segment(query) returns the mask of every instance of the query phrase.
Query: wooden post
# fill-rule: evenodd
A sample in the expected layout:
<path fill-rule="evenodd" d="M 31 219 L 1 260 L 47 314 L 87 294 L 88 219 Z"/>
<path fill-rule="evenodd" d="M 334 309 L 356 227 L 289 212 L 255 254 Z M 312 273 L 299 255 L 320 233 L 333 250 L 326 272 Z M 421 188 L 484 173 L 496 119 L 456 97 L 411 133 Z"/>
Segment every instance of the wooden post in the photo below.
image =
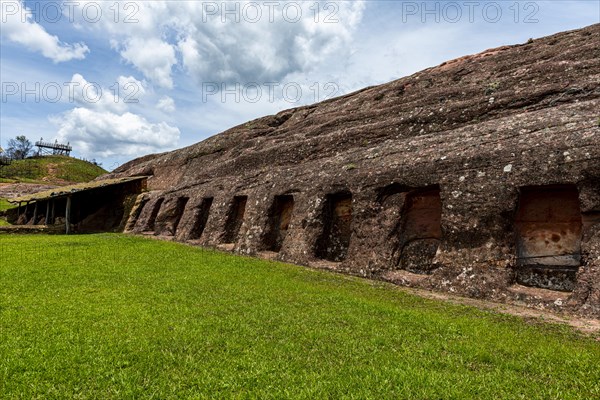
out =
<path fill-rule="evenodd" d="M 71 205 L 72 199 L 71 201 L 71 196 L 68 196 L 66 202 L 65 222 L 66 228 L 66 235 L 70 234 L 70 229 L 71 209 Z"/>
<path fill-rule="evenodd" d="M 53 224 L 54 224 L 55 220 L 55 200 L 52 200 L 51 214 L 50 223 Z"/>
<path fill-rule="evenodd" d="M 19 202 L 18 205 L 17 214 L 17 218 L 21 217 L 20 216 L 21 206 L 21 202 Z"/>
<path fill-rule="evenodd" d="M 48 199 L 46 206 L 45 223 L 46 226 L 49 225 L 50 215 L 50 202 Z"/>
<path fill-rule="evenodd" d="M 38 210 L 38 202 L 36 201 L 35 203 L 33 216 L 32 221 L 32 225 L 36 225 Z"/>

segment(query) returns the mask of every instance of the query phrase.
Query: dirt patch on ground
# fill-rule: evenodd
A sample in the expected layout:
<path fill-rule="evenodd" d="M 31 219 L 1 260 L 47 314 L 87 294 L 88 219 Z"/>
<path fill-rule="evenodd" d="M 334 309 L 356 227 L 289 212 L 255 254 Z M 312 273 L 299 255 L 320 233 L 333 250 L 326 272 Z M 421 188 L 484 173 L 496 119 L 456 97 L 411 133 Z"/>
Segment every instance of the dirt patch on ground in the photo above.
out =
<path fill-rule="evenodd" d="M 37 193 L 43 191 L 52 189 L 58 186 L 54 185 L 33 184 L 21 183 L 0 183 L 0 198 L 5 198 L 9 199 L 15 197 L 23 196 L 24 195 Z"/>
<path fill-rule="evenodd" d="M 67 185 L 72 183 L 60 178 L 58 178 L 59 172 L 58 164 L 54 163 L 50 163 L 46 165 L 47 169 L 47 174 L 42 180 L 46 182 L 52 183 L 58 185 Z"/>

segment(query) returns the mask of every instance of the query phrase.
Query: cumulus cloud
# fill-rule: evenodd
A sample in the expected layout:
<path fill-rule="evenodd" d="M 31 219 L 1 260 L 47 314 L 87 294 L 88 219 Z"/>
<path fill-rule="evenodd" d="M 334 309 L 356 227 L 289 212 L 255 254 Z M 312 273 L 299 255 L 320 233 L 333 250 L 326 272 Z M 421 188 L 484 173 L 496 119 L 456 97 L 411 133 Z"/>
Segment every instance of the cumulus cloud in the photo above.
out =
<path fill-rule="evenodd" d="M 103 87 L 98 82 L 88 82 L 81 74 L 75 73 L 67 84 L 67 89 L 62 91 L 63 97 L 63 102 L 72 103 L 90 109 L 120 113 L 127 111 L 129 105 L 139 103 L 140 99 L 144 97 L 146 93 L 146 84 L 131 76 L 119 76 L 117 79 L 117 85 L 112 84 L 109 88 Z"/>
<path fill-rule="evenodd" d="M 315 2 L 288 2 L 295 6 L 286 8 L 286 2 L 282 2 L 272 9 L 272 19 L 266 6 L 261 8 L 261 18 L 254 22 L 248 14 L 240 10 L 240 22 L 236 22 L 234 18 L 224 18 L 224 4 L 215 15 L 206 15 L 199 4 L 194 4 L 198 9 L 187 13 L 188 18 L 180 32 L 180 38 L 177 43 L 184 69 L 199 82 L 213 81 L 224 82 L 259 82 L 280 81 L 292 73 L 313 71 L 334 57 L 338 63 L 350 54 L 352 46 L 352 34 L 360 21 L 364 7 L 364 1 L 328 3 L 335 4 L 336 8 L 329 11 L 315 14 Z M 330 20 L 325 19 L 331 14 Z"/>
<path fill-rule="evenodd" d="M 31 10 L 24 5 L 23 1 L 2 1 L 1 7 L 2 11 L 1 31 L 2 36 L 15 43 L 22 45 L 31 51 L 38 52 L 57 63 L 68 61 L 75 59 L 84 59 L 90 49 L 83 43 L 78 43 L 70 44 L 62 42 L 57 36 L 49 34 L 42 26 L 33 20 L 33 16 Z"/>
<path fill-rule="evenodd" d="M 74 74 L 68 84 L 68 90 L 63 91 L 63 95 L 69 97 L 64 100 L 82 107 L 99 111 L 108 111 L 116 113 L 122 113 L 127 110 L 127 106 L 123 100 L 119 97 L 117 92 L 104 88 L 97 83 L 88 81 L 80 74 Z"/>
<path fill-rule="evenodd" d="M 64 142 L 69 141 L 77 150 L 81 154 L 87 157 L 132 157 L 155 152 L 163 151 L 173 148 L 179 139 L 180 133 L 179 129 L 163 122 L 157 123 L 151 123 L 141 116 L 129 112 L 118 114 L 108 111 L 99 111 L 78 107 L 67 112 L 60 117 L 54 117 L 53 121 L 60 126 L 57 134 L 58 140 Z"/>
<path fill-rule="evenodd" d="M 124 77 L 126 76 L 119 76 L 117 80 L 120 87 L 124 90 L 134 90 L 130 88 L 135 88 L 135 92 L 140 96 L 143 96 L 146 92 L 146 81 L 141 81 L 132 76 Z"/>
<path fill-rule="evenodd" d="M 146 89 L 147 85 L 145 81 L 141 81 L 131 76 L 126 77 L 124 76 L 119 76 L 118 81 L 117 79 L 119 89 L 118 96 L 123 103 L 128 104 L 137 104 L 147 93 Z"/>
<path fill-rule="evenodd" d="M 176 108 L 175 103 L 173 99 L 167 96 L 163 96 L 158 102 L 156 106 L 158 109 L 163 111 L 167 113 L 171 113 L 175 112 Z"/>
<path fill-rule="evenodd" d="M 120 53 L 123 58 L 133 65 L 147 77 L 161 87 L 169 88 L 173 88 L 173 81 L 171 75 L 172 68 L 177 62 L 174 47 L 171 45 L 158 39 L 152 38 L 147 39 L 138 37 L 134 37 L 125 41 L 124 47 Z"/>
<path fill-rule="evenodd" d="M 164 122 L 150 122 L 144 116 L 133 113 L 129 109 L 132 100 L 138 100 L 131 96 L 132 92 L 141 97 L 146 94 L 144 83 L 131 76 L 127 77 L 121 76 L 117 79 L 119 91 L 115 90 L 114 86 L 107 88 L 88 81 L 80 74 L 74 74 L 69 86 L 69 101 L 75 103 L 76 107 L 62 114 L 51 117 L 51 121 L 58 126 L 57 139 L 64 142 L 69 142 L 77 149 L 78 153 L 88 157 L 98 158 L 119 157 L 132 157 L 154 152 L 159 152 L 171 149 L 177 145 L 180 135 L 179 129 Z"/>
<path fill-rule="evenodd" d="M 290 74 L 317 70 L 332 60 L 337 63 L 347 59 L 352 52 L 353 34 L 361 20 L 365 6 L 365 1 L 341 2 L 305 2 L 291 1 L 269 2 L 207 2 L 199 1 L 187 2 L 153 1 L 140 3 L 135 16 L 139 23 L 114 22 L 111 18 L 102 19 L 102 24 L 94 24 L 90 29 L 100 29 L 108 33 L 111 46 L 119 51 L 121 56 L 139 70 L 151 81 L 164 88 L 173 88 L 173 69 L 177 64 L 197 82 L 214 82 L 235 83 L 280 81 Z M 80 6 L 84 7 L 86 2 L 81 0 Z M 107 16 L 113 12 L 107 9 Z"/>

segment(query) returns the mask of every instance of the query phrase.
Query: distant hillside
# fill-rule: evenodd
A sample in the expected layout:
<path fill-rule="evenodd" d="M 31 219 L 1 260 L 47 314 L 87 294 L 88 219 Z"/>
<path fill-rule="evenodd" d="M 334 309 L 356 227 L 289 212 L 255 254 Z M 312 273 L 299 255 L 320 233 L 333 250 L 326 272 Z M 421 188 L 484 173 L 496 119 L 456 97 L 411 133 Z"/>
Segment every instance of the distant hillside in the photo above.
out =
<path fill-rule="evenodd" d="M 9 183 L 14 183 L 19 182 L 28 183 L 61 185 L 71 183 L 87 182 L 107 173 L 104 169 L 90 162 L 66 156 L 46 156 L 30 158 L 24 160 L 14 161 L 9 166 L 0 166 L 0 182 Z"/>

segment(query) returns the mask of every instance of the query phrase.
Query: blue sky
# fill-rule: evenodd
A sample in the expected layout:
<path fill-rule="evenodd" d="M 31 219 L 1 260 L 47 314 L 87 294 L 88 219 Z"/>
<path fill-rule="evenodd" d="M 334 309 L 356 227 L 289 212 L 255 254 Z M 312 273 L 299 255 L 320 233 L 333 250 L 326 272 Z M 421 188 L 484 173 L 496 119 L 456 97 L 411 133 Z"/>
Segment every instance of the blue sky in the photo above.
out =
<path fill-rule="evenodd" d="M 304 1 L 247 1 L 243 2 L 177 1 L 43 1 L 1 0 L 1 41 L 0 68 L 2 87 L 0 122 L 0 145 L 6 147 L 7 140 L 22 133 L 34 141 L 40 138 L 72 143 L 75 156 L 98 160 L 109 170 L 135 157 L 190 145 L 244 121 L 396 79 L 451 59 L 501 45 L 523 43 L 527 40 L 600 22 L 600 2 L 594 0 L 568 1 Z"/>

